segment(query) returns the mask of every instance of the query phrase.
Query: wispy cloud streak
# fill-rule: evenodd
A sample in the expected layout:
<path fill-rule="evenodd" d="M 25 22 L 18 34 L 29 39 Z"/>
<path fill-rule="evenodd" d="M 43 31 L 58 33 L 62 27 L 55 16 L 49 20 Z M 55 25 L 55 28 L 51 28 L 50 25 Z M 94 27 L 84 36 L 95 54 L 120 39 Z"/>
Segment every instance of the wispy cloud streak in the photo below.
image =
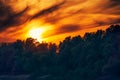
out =
<path fill-rule="evenodd" d="M 2 33 L 7 34 L 8 32 L 12 32 L 8 34 L 12 34 L 13 34 L 18 32 L 27 27 L 24 24 L 28 24 L 33 20 L 38 20 L 44 24 L 48 24 L 53 25 L 53 31 L 51 34 L 43 35 L 47 37 L 65 33 L 68 33 L 77 31 L 95 27 L 104 26 L 114 24 L 119 24 L 120 22 L 120 8 L 119 3 L 120 5 L 120 0 L 103 0 L 105 1 L 97 0 L 34 0 L 36 1 L 30 0 L 23 0 L 25 1 L 17 0 L 0 0 L 0 33 Z M 15 31 L 5 31 L 7 30 L 11 29 L 9 28 L 14 28 Z M 0 38 L 4 39 L 3 35 L 0 35 Z M 22 28 L 18 28 L 22 26 L 23 25 L 24 25 Z M 23 33 L 20 34 L 23 35 Z"/>

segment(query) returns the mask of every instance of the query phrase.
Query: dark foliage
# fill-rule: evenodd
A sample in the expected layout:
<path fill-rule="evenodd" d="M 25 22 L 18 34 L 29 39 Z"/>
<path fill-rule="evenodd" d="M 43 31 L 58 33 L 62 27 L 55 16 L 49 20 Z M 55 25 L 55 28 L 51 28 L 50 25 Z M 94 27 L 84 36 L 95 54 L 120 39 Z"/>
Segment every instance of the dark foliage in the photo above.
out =
<path fill-rule="evenodd" d="M 83 36 L 85 37 L 77 36 L 72 38 L 70 37 L 66 37 L 64 41 L 60 42 L 59 47 L 55 44 L 51 43 L 40 43 L 35 40 L 31 38 L 26 39 L 25 41 L 17 40 L 16 42 L 12 43 L 2 43 L 0 46 L 0 75 L 15 75 L 28 74 L 30 75 L 29 79 L 32 80 L 119 80 L 120 78 L 120 30 L 120 26 L 118 25 L 112 25 L 105 31 L 99 30 L 96 32 L 91 33 L 87 33 Z"/>

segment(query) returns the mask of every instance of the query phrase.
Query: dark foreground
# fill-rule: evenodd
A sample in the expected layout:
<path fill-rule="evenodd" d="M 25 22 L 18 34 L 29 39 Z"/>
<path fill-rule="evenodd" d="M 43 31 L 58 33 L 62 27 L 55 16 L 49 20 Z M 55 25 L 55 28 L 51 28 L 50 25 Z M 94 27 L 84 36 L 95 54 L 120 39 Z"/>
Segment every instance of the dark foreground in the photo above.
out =
<path fill-rule="evenodd" d="M 120 80 L 120 26 L 118 25 L 112 25 L 105 31 L 99 30 L 96 32 L 91 33 L 87 33 L 83 36 L 85 37 L 77 36 L 72 38 L 68 37 L 57 46 L 56 44 L 50 43 L 40 43 L 35 40 L 31 38 L 26 39 L 25 41 L 17 40 L 16 42 L 12 43 L 4 43 L 0 44 L 0 80 Z"/>

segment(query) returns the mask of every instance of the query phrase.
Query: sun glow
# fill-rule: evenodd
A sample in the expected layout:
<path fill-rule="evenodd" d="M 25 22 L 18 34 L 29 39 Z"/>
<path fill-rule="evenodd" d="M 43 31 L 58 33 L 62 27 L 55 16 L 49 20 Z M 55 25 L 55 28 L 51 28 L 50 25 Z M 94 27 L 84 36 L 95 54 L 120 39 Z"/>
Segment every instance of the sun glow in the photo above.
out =
<path fill-rule="evenodd" d="M 48 37 L 50 33 L 51 35 L 53 31 L 53 25 L 47 23 L 45 24 L 41 21 L 38 19 L 35 20 L 33 20 L 29 23 L 24 26 L 26 26 L 25 31 L 26 32 L 25 35 L 25 39 L 30 37 L 35 39 L 40 42 L 44 42 L 42 41 L 46 42 L 50 40 L 47 39 L 46 41 L 46 37 Z"/>
<path fill-rule="evenodd" d="M 29 37 L 33 38 L 40 42 L 42 41 L 42 37 L 43 29 L 39 28 L 34 28 L 36 29 L 31 29 L 29 32 Z"/>

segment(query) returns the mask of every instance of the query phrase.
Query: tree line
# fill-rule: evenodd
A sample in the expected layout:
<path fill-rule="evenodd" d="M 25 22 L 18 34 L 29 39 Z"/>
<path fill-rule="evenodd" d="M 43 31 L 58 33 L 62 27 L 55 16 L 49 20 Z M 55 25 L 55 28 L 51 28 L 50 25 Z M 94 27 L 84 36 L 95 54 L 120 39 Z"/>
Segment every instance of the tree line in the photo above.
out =
<path fill-rule="evenodd" d="M 1 43 L 0 46 L 0 75 L 18 75 L 25 74 L 23 75 L 29 74 L 30 76 L 30 80 L 41 80 L 39 76 L 49 75 L 43 80 L 115 80 L 120 79 L 120 52 L 120 25 L 112 25 L 104 31 L 103 30 L 99 30 L 95 32 L 85 33 L 85 34 L 82 38 L 80 35 L 73 37 L 69 36 L 67 37 L 57 45 L 54 43 L 46 43 L 44 42 L 40 43 L 36 41 L 37 40 L 31 38 L 27 38 L 25 41 L 19 40 L 15 42 L 11 43 Z"/>

